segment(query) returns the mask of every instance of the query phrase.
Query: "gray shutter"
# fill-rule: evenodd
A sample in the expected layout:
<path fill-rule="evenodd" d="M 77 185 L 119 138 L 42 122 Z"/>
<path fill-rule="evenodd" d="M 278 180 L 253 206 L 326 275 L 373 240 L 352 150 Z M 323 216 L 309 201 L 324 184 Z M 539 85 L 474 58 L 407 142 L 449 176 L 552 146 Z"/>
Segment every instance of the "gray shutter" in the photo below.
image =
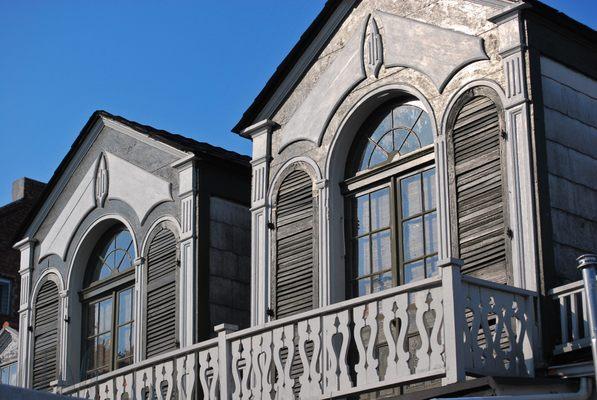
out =
<path fill-rule="evenodd" d="M 32 387 L 37 390 L 48 390 L 51 382 L 57 379 L 58 332 L 59 298 L 58 288 L 54 281 L 49 280 L 42 284 L 42 285 L 35 301 L 34 336 Z"/>
<path fill-rule="evenodd" d="M 275 283 L 275 318 L 281 318 L 313 309 L 315 292 L 314 277 L 315 258 L 314 245 L 314 209 L 311 178 L 307 173 L 301 170 L 295 170 L 288 175 L 280 186 L 276 206 L 276 260 Z"/>
<path fill-rule="evenodd" d="M 316 256 L 314 242 L 316 233 L 315 214 L 313 192 L 313 184 L 310 176 L 304 170 L 295 170 L 285 178 L 279 189 L 276 206 L 276 266 L 274 282 L 274 312 L 277 319 L 312 310 L 316 305 L 316 285 L 315 276 Z M 295 344 L 293 361 L 290 373 L 290 377 L 295 380 L 293 390 L 297 399 L 300 389 L 300 384 L 298 379 L 304 372 L 297 345 Z M 306 349 L 308 357 L 312 355 L 313 348 L 312 344 L 308 344 Z M 286 359 L 287 351 L 281 355 L 284 363 Z"/>
<path fill-rule="evenodd" d="M 146 325 L 146 354 L 147 358 L 178 348 L 177 331 L 177 285 L 176 280 L 178 263 L 177 258 L 177 240 L 173 232 L 166 228 L 162 228 L 155 235 L 151 241 L 147 256 L 147 299 L 146 308 L 147 312 Z"/>
<path fill-rule="evenodd" d="M 464 105 L 456 118 L 453 129 L 451 154 L 452 160 L 451 177 L 457 198 L 452 202 L 456 224 L 453 231 L 456 245 L 455 252 L 464 262 L 463 272 L 501 283 L 508 283 L 508 256 L 507 217 L 503 149 L 498 108 L 492 100 L 485 96 L 476 96 L 469 99 Z"/>

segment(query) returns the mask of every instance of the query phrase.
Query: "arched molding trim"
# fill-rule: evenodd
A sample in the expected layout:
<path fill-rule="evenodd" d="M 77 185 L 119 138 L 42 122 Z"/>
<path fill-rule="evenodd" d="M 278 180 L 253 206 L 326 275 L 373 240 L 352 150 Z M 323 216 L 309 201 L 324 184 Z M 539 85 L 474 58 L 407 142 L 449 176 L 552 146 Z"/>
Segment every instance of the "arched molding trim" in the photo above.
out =
<path fill-rule="evenodd" d="M 61 366 L 63 373 L 63 380 L 68 384 L 78 383 L 83 376 L 81 351 L 82 347 L 82 335 L 83 331 L 82 318 L 83 307 L 78 294 L 83 288 L 85 274 L 88 266 L 89 258 L 103 234 L 116 225 L 121 224 L 128 230 L 132 238 L 136 257 L 139 257 L 139 243 L 136 232 L 133 228 L 133 224 L 126 218 L 116 213 L 109 213 L 100 216 L 93 220 L 85 230 L 78 241 L 70 257 L 68 268 L 66 294 L 64 301 L 64 308 L 66 312 L 64 316 L 65 327 L 62 341 L 67 344 L 63 348 L 64 355 Z M 135 281 L 135 291 L 138 291 L 139 282 Z M 135 324 L 137 330 L 140 324 Z"/>
<path fill-rule="evenodd" d="M 284 163 L 282 167 L 277 172 L 272 181 L 268 196 L 268 204 L 274 206 L 276 202 L 276 197 L 278 193 L 280 186 L 288 175 L 294 171 L 299 170 L 304 170 L 311 178 L 313 182 L 315 191 L 315 186 L 322 178 L 320 169 L 316 162 L 310 158 L 302 156 L 293 158 Z"/>
<path fill-rule="evenodd" d="M 148 229 L 146 234 L 141 243 L 141 252 L 137 254 L 145 258 L 147 254 L 148 250 L 149 243 L 151 243 L 151 239 L 156 235 L 157 229 L 161 226 L 165 226 L 169 229 L 172 230 L 178 240 L 180 239 L 182 230 L 180 224 L 177 219 L 172 216 L 163 216 L 156 219 Z"/>
<path fill-rule="evenodd" d="M 35 300 L 37 296 L 42 285 L 48 280 L 50 280 L 56 283 L 60 294 L 65 291 L 65 286 L 64 281 L 60 272 L 55 267 L 50 267 L 45 270 L 37 280 L 33 288 L 32 293 L 33 304 L 32 307 L 33 311 L 35 308 Z"/>
<path fill-rule="evenodd" d="M 439 258 L 446 257 L 447 255 L 449 228 L 444 214 L 447 201 L 447 175 L 442 163 L 444 149 L 439 146 L 438 140 L 440 136 L 437 126 L 436 113 L 427 98 L 416 88 L 410 85 L 393 83 L 379 87 L 365 94 L 354 103 L 342 118 L 338 128 L 334 131 L 328 131 L 325 135 L 333 135 L 325 162 L 324 176 L 326 180 L 326 186 L 322 193 L 325 198 L 325 210 L 326 218 L 321 219 L 320 230 L 326 233 L 320 240 L 320 247 L 323 259 L 322 266 L 322 274 L 328 277 L 325 281 L 327 285 L 321 289 L 326 293 L 328 303 L 333 303 L 347 299 L 345 279 L 346 257 L 345 228 L 345 200 L 340 189 L 340 183 L 344 181 L 347 163 L 353 144 L 362 125 L 379 107 L 393 99 L 406 102 L 416 100 L 420 102 L 424 111 L 429 115 L 434 136 L 434 150 L 437 168 L 436 179 L 436 184 L 438 199 L 439 233 L 440 249 Z"/>

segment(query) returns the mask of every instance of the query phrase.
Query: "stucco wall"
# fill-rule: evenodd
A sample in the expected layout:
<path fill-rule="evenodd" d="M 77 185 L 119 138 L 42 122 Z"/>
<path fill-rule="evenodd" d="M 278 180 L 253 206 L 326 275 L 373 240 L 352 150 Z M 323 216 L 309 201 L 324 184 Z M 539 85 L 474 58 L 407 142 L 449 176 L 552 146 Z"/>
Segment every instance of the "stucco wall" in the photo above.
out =
<path fill-rule="evenodd" d="M 575 259 L 584 253 L 597 252 L 597 88 L 597 82 L 548 58 L 543 57 L 541 61 L 547 159 L 555 267 L 558 280 L 563 283 L 580 279 L 580 275 L 576 269 Z"/>

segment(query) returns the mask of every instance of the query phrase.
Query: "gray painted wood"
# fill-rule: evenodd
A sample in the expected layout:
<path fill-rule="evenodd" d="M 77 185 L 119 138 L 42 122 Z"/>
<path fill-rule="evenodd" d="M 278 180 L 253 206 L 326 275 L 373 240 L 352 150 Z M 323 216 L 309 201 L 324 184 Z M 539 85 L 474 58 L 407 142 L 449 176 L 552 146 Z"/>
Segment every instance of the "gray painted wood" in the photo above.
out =
<path fill-rule="evenodd" d="M 179 345 L 177 338 L 177 264 L 177 240 L 173 232 L 166 228 L 161 228 L 154 236 L 149 247 L 147 259 L 147 308 L 146 331 L 146 358 L 176 349 Z"/>
<path fill-rule="evenodd" d="M 480 95 L 471 95 L 463 105 L 455 119 L 450 139 L 451 177 L 454 198 L 453 203 L 453 231 L 455 239 L 454 251 L 464 262 L 463 272 L 501 283 L 509 283 L 508 265 L 509 239 L 507 233 L 507 211 L 505 189 L 506 183 L 499 110 L 496 105 L 490 98 Z"/>
<path fill-rule="evenodd" d="M 41 287 L 35 301 L 34 332 L 33 366 L 32 375 L 32 388 L 38 390 L 49 390 L 51 382 L 57 379 L 58 322 L 59 308 L 59 297 L 58 288 L 54 281 L 47 280 Z"/>

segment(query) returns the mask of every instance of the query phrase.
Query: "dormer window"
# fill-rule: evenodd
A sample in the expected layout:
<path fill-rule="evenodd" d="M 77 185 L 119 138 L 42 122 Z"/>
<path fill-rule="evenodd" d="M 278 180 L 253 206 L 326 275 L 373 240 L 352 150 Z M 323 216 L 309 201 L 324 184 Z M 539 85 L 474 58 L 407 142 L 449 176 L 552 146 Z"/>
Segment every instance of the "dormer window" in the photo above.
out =
<path fill-rule="evenodd" d="M 407 283 L 433 276 L 437 273 L 437 256 L 438 252 L 436 183 L 433 148 L 433 131 L 430 118 L 419 101 L 386 104 L 379 109 L 363 124 L 356 139 L 347 169 L 349 175 L 345 183 L 350 215 L 348 228 L 351 253 L 350 262 L 350 279 L 353 296 L 359 296 L 383 290 L 393 286 Z"/>

